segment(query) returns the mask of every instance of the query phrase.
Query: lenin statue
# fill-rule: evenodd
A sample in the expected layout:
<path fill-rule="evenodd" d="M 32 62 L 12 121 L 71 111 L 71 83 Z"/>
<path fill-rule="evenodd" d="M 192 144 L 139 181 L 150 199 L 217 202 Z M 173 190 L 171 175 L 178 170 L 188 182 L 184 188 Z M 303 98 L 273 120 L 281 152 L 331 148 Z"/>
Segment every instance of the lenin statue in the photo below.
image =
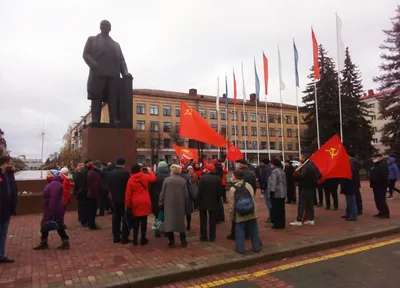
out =
<path fill-rule="evenodd" d="M 119 44 L 108 35 L 111 30 L 111 25 L 109 21 L 103 20 L 100 24 L 101 33 L 95 36 L 90 36 L 87 41 L 83 53 L 83 58 L 90 69 L 87 85 L 88 99 L 91 100 L 92 122 L 100 123 L 102 103 L 108 103 L 110 123 L 118 124 L 121 123 L 121 118 L 126 118 L 120 108 L 124 106 L 120 103 L 127 100 L 121 99 L 121 95 L 126 93 L 127 89 L 122 93 L 125 90 L 120 86 L 124 86 L 124 82 L 130 81 L 130 85 L 132 85 L 132 77 L 128 70 L 124 57 Z M 127 97 L 132 97 L 132 90 L 130 90 Z M 132 115 L 130 115 L 130 122 L 132 122 Z"/>

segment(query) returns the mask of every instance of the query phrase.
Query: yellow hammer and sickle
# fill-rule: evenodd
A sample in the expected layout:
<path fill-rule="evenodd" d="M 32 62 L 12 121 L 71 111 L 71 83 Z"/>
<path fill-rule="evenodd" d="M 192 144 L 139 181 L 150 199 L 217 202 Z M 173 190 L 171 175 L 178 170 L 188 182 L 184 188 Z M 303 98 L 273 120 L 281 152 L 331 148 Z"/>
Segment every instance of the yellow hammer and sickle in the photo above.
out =
<path fill-rule="evenodd" d="M 331 148 L 328 150 L 324 150 L 329 153 L 332 159 L 336 156 L 338 155 L 339 151 L 340 150 L 335 148 Z"/>
<path fill-rule="evenodd" d="M 186 109 L 185 114 L 184 112 L 184 116 L 187 115 L 192 116 L 192 112 L 191 109 Z"/>

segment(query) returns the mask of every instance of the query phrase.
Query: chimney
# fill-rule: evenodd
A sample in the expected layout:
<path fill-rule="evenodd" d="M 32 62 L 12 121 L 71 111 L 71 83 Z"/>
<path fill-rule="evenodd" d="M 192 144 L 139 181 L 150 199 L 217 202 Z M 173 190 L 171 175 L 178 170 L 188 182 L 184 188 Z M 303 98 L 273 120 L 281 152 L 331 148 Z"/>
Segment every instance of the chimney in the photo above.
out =
<path fill-rule="evenodd" d="M 368 96 L 370 96 L 370 97 L 374 95 L 374 90 L 373 89 L 369 89 L 368 92 Z"/>
<path fill-rule="evenodd" d="M 191 88 L 193 89 L 189 89 L 189 96 L 197 96 L 197 89 Z"/>
<path fill-rule="evenodd" d="M 250 94 L 250 103 L 255 103 L 256 98 L 256 94 L 255 93 L 251 93 L 253 94 Z"/>
<path fill-rule="evenodd" d="M 225 99 L 226 98 L 226 94 L 224 93 L 222 98 Z"/>

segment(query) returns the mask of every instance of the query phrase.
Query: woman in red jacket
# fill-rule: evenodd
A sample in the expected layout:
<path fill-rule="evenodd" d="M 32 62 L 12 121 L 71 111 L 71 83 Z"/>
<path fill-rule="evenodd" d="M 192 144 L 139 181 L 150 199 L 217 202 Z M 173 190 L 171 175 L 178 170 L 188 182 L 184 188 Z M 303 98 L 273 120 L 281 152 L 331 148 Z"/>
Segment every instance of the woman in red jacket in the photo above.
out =
<path fill-rule="evenodd" d="M 68 174 L 69 172 L 68 168 L 65 167 L 60 170 L 60 175 L 63 181 L 62 185 L 63 187 L 63 199 L 65 206 L 65 211 L 67 206 L 69 203 L 70 205 L 70 190 L 72 185 L 68 178 Z"/>
<path fill-rule="evenodd" d="M 126 209 L 131 209 L 133 217 L 133 224 L 134 236 L 133 243 L 136 247 L 138 244 L 138 238 L 139 226 L 141 231 L 141 245 L 145 245 L 148 244 L 148 240 L 146 237 L 147 223 L 147 219 L 148 215 L 152 213 L 152 206 L 150 196 L 148 189 L 149 183 L 156 182 L 156 177 L 150 168 L 142 168 L 139 164 L 135 164 L 131 169 L 131 176 L 127 184 L 125 194 L 125 205 Z"/>

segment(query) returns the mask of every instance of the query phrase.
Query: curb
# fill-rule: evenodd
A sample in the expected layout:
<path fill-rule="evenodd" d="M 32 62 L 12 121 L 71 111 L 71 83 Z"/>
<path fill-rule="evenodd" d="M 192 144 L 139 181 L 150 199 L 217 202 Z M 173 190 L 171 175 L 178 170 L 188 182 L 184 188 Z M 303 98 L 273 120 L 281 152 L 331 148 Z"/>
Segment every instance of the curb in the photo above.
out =
<path fill-rule="evenodd" d="M 287 246 L 272 252 L 263 254 L 252 254 L 246 255 L 241 259 L 225 259 L 221 262 L 209 265 L 183 269 L 178 272 L 174 272 L 160 273 L 156 276 L 150 276 L 138 277 L 101 285 L 102 288 L 146 288 L 155 287 L 202 277 L 212 274 L 224 273 L 231 270 L 242 269 L 262 263 L 266 263 L 286 258 L 294 257 L 329 249 L 353 244 L 373 239 L 392 235 L 400 233 L 400 227 L 394 227 L 362 233 L 349 237 L 343 237 L 336 239 L 298 245 L 295 247 Z"/>

